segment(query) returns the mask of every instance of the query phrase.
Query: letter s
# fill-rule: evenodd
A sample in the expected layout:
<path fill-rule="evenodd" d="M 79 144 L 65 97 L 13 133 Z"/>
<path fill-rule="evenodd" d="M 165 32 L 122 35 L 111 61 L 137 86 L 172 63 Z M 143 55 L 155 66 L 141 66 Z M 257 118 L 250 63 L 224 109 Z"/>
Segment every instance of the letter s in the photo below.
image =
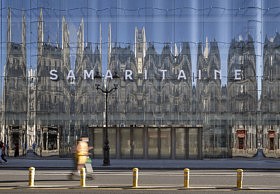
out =
<path fill-rule="evenodd" d="M 57 70 L 51 70 L 50 73 L 50 77 L 51 75 L 50 79 L 54 81 L 58 80 Z"/>

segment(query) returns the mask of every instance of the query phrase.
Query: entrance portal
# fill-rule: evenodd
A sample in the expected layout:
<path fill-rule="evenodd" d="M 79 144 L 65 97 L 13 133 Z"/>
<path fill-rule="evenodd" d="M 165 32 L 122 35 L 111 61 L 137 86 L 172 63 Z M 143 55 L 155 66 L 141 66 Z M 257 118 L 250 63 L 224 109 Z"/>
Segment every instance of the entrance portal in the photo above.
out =
<path fill-rule="evenodd" d="M 269 138 L 269 148 L 270 150 L 274 150 L 274 138 Z"/>
<path fill-rule="evenodd" d="M 240 137 L 238 137 L 238 149 L 244 149 L 244 138 Z"/>
<path fill-rule="evenodd" d="M 176 128 L 175 131 L 176 145 L 175 154 L 175 158 L 182 159 L 198 159 L 202 158 L 202 128 L 198 127 L 193 127 L 195 128 Z"/>
<path fill-rule="evenodd" d="M 203 155 L 202 154 L 202 127 L 180 127 L 176 128 L 166 127 L 123 127 L 119 128 L 108 128 L 108 135 L 110 146 L 110 158 L 138 158 L 161 159 L 201 159 Z M 93 141 L 94 151 L 94 157 L 99 158 L 103 158 L 103 132 L 102 128 L 92 128 L 90 133 L 90 137 Z"/>

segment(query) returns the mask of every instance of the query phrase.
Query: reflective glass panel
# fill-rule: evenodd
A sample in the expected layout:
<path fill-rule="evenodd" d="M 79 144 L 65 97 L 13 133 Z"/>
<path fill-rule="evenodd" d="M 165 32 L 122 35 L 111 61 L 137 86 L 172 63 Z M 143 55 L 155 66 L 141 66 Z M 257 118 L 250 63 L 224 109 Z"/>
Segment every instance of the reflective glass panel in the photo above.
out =
<path fill-rule="evenodd" d="M 197 144 L 204 145 L 203 156 L 216 157 L 240 153 L 237 131 L 241 125 L 245 131 L 244 144 L 247 156 L 253 156 L 258 148 L 270 149 L 268 135 L 268 130 L 276 130 L 274 145 L 277 153 L 276 159 L 280 157 L 279 138 L 280 119 L 279 115 L 280 71 L 280 35 L 278 31 L 280 27 L 280 0 L 147 0 L 143 1 L 119 0 L 58 0 L 43 0 L 31 1 L 1 0 L 1 7 L 0 93 L 1 115 L 0 138 L 12 149 L 17 141 L 24 154 L 35 140 L 37 145 L 36 154 L 41 155 L 40 151 L 59 150 L 59 154 L 71 155 L 70 148 L 81 135 L 88 134 L 86 126 L 103 126 L 105 119 L 105 112 L 109 113 L 109 126 L 148 126 L 161 128 L 165 126 L 203 126 L 204 140 L 196 142 L 194 131 L 190 130 L 190 155 L 196 155 Z M 144 154 L 143 142 L 147 142 L 148 153 L 155 157 L 160 152 L 162 157 L 170 156 L 170 140 L 163 137 L 164 133 L 155 139 L 152 133 L 155 129 L 149 130 L 147 141 L 139 130 L 139 140 L 134 134 L 133 152 L 124 149 L 128 143 L 124 134 L 116 143 L 116 131 L 110 128 L 109 136 L 112 157 L 116 154 L 125 155 L 133 153 L 138 156 Z M 175 141 L 176 157 L 184 157 L 186 142 L 177 130 Z M 102 156 L 103 134 L 101 129 L 96 131 L 95 144 L 96 154 Z M 58 126 L 58 142 L 55 137 L 36 133 L 52 126 Z M 119 74 L 118 89 L 114 91 L 114 85 L 107 80 L 116 73 Z M 100 91 L 95 88 L 97 81 L 94 77 L 98 72 L 100 76 Z M 104 92 L 108 94 L 108 102 L 106 103 Z M 12 132 L 16 127 L 18 132 Z M 210 129 L 219 131 L 214 133 Z M 116 151 L 117 144 L 120 150 Z"/>
<path fill-rule="evenodd" d="M 130 132 L 130 128 L 122 128 L 124 129 L 120 129 L 120 136 L 121 156 L 122 158 L 126 158 L 130 157 L 131 147 Z"/>
<path fill-rule="evenodd" d="M 158 130 L 157 128 L 149 128 L 148 131 L 148 157 L 151 158 L 158 158 Z"/>
<path fill-rule="evenodd" d="M 109 128 L 108 131 L 108 135 L 110 150 L 110 157 L 114 158 L 115 156 L 116 158 L 116 129 L 114 128 Z"/>
<path fill-rule="evenodd" d="M 143 130 L 145 129 L 141 128 L 136 128 L 134 129 L 133 130 L 133 142 L 134 156 L 132 157 L 136 158 L 140 158 L 143 157 Z"/>
<path fill-rule="evenodd" d="M 161 156 L 159 157 L 164 158 L 170 158 L 171 152 L 171 129 L 160 129 L 160 150 Z"/>
<path fill-rule="evenodd" d="M 187 130 L 183 128 L 180 128 L 176 129 L 176 158 L 184 158 L 185 154 L 185 146 L 186 142 L 185 135 L 186 132 L 184 131 Z"/>
<path fill-rule="evenodd" d="M 94 147 L 94 157 L 102 157 L 103 155 L 103 129 L 101 128 L 95 128 L 94 131 L 94 139 L 93 143 Z"/>
<path fill-rule="evenodd" d="M 189 128 L 189 158 L 197 158 L 198 156 L 198 141 L 197 143 L 198 135 L 198 129 L 196 128 Z"/>

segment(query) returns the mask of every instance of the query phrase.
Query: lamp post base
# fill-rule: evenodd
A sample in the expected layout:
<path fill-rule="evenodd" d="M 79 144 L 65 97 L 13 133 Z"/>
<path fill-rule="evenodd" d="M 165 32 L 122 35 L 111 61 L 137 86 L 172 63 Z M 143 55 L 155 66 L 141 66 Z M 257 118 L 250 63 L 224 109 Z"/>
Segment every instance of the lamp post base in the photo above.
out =
<path fill-rule="evenodd" d="M 103 166 L 110 166 L 110 160 L 103 160 Z"/>
<path fill-rule="evenodd" d="M 110 164 L 109 153 L 109 149 L 110 151 L 109 145 L 105 145 L 103 149 L 104 149 L 103 152 L 104 153 L 103 166 L 109 166 Z"/>

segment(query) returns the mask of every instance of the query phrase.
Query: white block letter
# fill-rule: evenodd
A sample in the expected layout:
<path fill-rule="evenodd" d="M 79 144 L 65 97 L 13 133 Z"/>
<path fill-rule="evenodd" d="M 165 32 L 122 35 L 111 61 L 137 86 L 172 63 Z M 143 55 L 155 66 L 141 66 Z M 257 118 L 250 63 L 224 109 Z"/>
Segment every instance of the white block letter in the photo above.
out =
<path fill-rule="evenodd" d="M 86 79 L 91 77 L 92 81 L 94 78 L 94 72 L 92 69 L 88 74 L 88 71 L 86 70 L 84 70 L 84 79 Z"/>
<path fill-rule="evenodd" d="M 185 81 L 186 80 L 186 76 L 183 70 L 180 70 L 179 74 L 178 75 L 178 79 L 179 81 L 182 77 Z"/>
<path fill-rule="evenodd" d="M 215 81 L 219 75 L 219 79 L 220 79 L 221 71 L 215 70 L 214 71 L 214 75 L 215 73 L 214 77 Z"/>
<path fill-rule="evenodd" d="M 201 80 L 201 70 L 198 70 L 198 79 Z"/>
<path fill-rule="evenodd" d="M 158 70 L 162 72 L 162 80 L 166 79 L 165 78 L 165 74 L 167 70 Z"/>
<path fill-rule="evenodd" d="M 55 81 L 58 80 L 57 70 L 51 70 L 50 73 L 50 77 L 51 75 L 50 79 Z"/>
<path fill-rule="evenodd" d="M 125 70 L 125 80 L 129 79 L 132 80 L 133 80 L 132 75 L 132 70 Z"/>
<path fill-rule="evenodd" d="M 71 81 L 75 80 L 75 76 L 73 70 L 70 70 L 67 76 L 67 80 L 71 79 Z"/>
<path fill-rule="evenodd" d="M 105 77 L 105 79 L 106 79 L 110 78 L 112 81 L 113 77 L 112 74 L 110 70 L 107 70 Z"/>
<path fill-rule="evenodd" d="M 144 69 L 144 80 L 147 80 L 147 71 L 148 70 Z"/>
<path fill-rule="evenodd" d="M 233 79 L 237 80 L 241 80 L 241 70 L 239 69 L 240 70 L 235 70 L 235 78 Z"/>

